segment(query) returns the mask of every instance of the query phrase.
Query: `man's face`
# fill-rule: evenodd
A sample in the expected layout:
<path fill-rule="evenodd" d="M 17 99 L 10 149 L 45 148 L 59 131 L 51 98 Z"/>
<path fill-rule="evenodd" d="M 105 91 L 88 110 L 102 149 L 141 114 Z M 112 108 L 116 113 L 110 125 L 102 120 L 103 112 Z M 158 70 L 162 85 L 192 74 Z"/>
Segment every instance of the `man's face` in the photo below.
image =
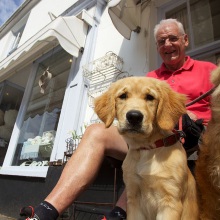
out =
<path fill-rule="evenodd" d="M 185 49 L 188 45 L 188 38 L 186 34 L 181 34 L 178 28 L 175 23 L 171 23 L 161 26 L 157 33 L 156 37 L 157 45 L 157 49 L 161 57 L 166 65 L 171 69 L 177 69 L 181 67 L 183 65 L 185 56 Z"/>

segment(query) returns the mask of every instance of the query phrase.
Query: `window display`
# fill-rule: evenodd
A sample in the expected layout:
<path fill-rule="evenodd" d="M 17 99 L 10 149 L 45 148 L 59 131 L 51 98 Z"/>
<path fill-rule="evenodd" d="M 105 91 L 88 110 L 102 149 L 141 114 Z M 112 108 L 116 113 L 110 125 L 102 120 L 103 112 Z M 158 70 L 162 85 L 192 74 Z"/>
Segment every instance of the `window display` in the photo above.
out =
<path fill-rule="evenodd" d="M 25 114 L 18 141 L 17 147 L 12 165 L 19 166 L 47 166 L 52 151 L 55 138 L 64 96 L 67 84 L 69 73 L 71 66 L 70 60 L 71 56 L 63 50 L 61 50 L 44 61 L 39 64 L 29 100 L 27 105 L 27 109 Z"/>

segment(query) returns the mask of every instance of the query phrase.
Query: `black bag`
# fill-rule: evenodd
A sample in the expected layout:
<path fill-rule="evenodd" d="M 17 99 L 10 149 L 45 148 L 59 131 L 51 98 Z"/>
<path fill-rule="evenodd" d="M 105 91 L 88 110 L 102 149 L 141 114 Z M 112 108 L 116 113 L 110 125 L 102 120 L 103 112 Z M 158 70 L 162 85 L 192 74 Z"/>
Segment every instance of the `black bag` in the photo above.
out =
<path fill-rule="evenodd" d="M 203 120 L 204 119 L 199 119 L 195 121 L 194 121 L 190 118 L 188 114 L 184 114 L 182 117 L 182 129 L 185 134 L 185 141 L 183 145 L 187 153 L 189 151 L 197 146 L 198 146 L 198 142 L 201 135 L 204 129 Z"/>

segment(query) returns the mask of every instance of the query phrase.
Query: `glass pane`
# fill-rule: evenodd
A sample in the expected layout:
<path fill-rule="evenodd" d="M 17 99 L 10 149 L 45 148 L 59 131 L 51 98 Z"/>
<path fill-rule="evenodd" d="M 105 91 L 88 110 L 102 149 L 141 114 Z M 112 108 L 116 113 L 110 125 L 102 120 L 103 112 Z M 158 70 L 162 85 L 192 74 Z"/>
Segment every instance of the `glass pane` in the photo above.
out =
<path fill-rule="evenodd" d="M 39 64 L 31 95 L 25 115 L 13 163 L 13 165 L 38 166 L 43 166 L 47 165 L 52 151 L 61 110 L 69 73 L 71 66 L 71 62 L 69 62 L 71 56 L 63 50 L 53 55 L 46 60 Z"/>
<path fill-rule="evenodd" d="M 21 87 L 13 83 L 6 81 L 4 81 L 4 82 L 0 84 L 0 166 L 2 165 L 8 148 L 8 144 L 11 138 L 12 131 L 17 117 L 18 111 L 20 107 L 22 98 L 23 97 L 24 89 Z"/>
<path fill-rule="evenodd" d="M 188 22 L 187 7 L 186 3 L 179 6 L 167 12 L 166 11 L 165 17 L 168 18 L 176 18 L 181 22 L 182 22 L 184 27 L 187 34 L 193 36 L 193 40 L 192 38 L 194 44 L 190 44 L 187 50 L 189 50 L 192 45 L 196 48 L 218 40 L 220 40 L 220 30 L 219 26 L 220 16 L 220 1 L 218 0 L 190 0 L 190 10 L 189 8 L 191 19 L 191 26 L 193 33 L 190 33 L 189 30 Z"/>
<path fill-rule="evenodd" d="M 20 106 L 23 95 L 24 89 L 21 87 L 15 84 L 6 81 L 0 84 L 0 147 L 7 147 L 11 137 L 12 132 L 17 116 L 18 111 Z"/>
<path fill-rule="evenodd" d="M 11 110 L 9 109 L 14 109 L 19 110 L 19 109 L 23 95 L 25 89 L 13 83 L 6 81 L 0 84 L 0 109 L 4 111 Z"/>
<path fill-rule="evenodd" d="M 15 84 L 8 81 L 4 81 L 4 82 L 0 84 L 0 167 L 3 163 L 3 162 L 11 136 L 17 116 L 19 108 L 20 108 L 21 102 L 23 96 L 24 90 L 23 88 Z"/>
<path fill-rule="evenodd" d="M 220 1 L 218 0 L 190 0 L 190 9 L 192 22 L 192 26 L 194 37 L 194 41 L 195 47 L 198 47 L 212 42 L 220 39 L 220 30 L 218 26 L 219 26 L 220 16 Z"/>
<path fill-rule="evenodd" d="M 168 18 L 175 18 L 180 21 L 183 25 L 185 29 L 186 32 L 188 32 L 188 28 L 187 13 L 187 8 L 186 3 L 185 3 L 181 5 L 167 12 L 166 11 L 165 17 Z"/>

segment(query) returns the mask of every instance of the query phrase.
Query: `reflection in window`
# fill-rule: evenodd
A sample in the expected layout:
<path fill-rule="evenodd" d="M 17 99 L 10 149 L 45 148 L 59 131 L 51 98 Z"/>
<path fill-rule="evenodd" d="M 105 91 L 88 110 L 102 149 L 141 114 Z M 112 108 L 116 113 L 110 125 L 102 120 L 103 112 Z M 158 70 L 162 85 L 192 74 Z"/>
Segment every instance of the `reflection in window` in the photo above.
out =
<path fill-rule="evenodd" d="M 71 56 L 62 50 L 41 63 L 39 65 L 34 83 L 22 126 L 20 135 L 13 163 L 13 165 L 21 165 L 27 166 L 31 165 L 39 166 L 43 166 L 47 165 L 52 151 L 55 138 L 64 96 L 71 65 L 70 60 Z M 43 90 L 41 89 L 43 84 Z"/>

